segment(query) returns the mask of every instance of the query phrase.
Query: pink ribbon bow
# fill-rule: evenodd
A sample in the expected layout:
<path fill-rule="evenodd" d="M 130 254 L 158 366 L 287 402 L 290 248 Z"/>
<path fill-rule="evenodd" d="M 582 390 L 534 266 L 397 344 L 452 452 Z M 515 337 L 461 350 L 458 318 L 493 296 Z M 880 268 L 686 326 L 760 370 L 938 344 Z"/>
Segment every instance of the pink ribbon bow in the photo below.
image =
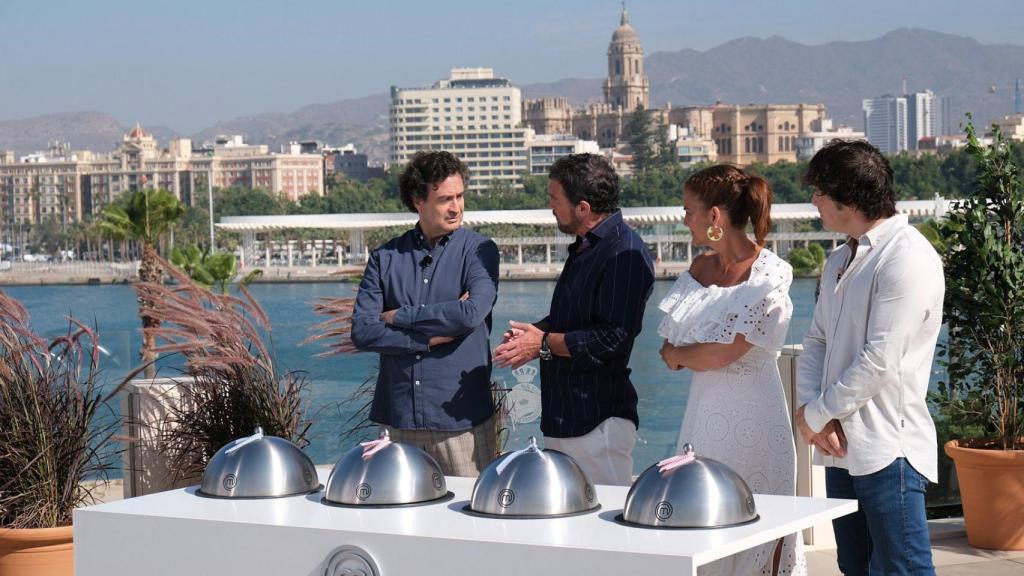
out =
<path fill-rule="evenodd" d="M 360 443 L 363 448 L 362 459 L 367 460 L 375 454 L 386 447 L 391 444 L 389 433 L 385 428 L 379 439 Z"/>
<path fill-rule="evenodd" d="M 671 457 L 658 462 L 659 472 L 664 473 L 674 470 L 682 466 L 690 463 L 694 460 L 694 456 L 691 454 L 684 454 Z"/>
<path fill-rule="evenodd" d="M 695 457 L 692 446 L 688 443 L 683 445 L 683 453 L 662 460 L 658 462 L 659 472 L 665 474 L 694 461 Z"/>

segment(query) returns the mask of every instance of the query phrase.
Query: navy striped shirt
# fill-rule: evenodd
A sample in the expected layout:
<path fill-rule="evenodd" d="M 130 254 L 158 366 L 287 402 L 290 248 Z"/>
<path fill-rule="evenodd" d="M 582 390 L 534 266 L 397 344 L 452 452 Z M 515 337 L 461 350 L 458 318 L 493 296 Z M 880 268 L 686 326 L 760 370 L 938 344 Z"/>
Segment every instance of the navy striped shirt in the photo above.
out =
<path fill-rule="evenodd" d="M 571 358 L 556 357 L 541 362 L 542 406 L 541 428 L 544 435 L 558 438 L 583 436 L 609 417 L 627 418 L 639 426 L 636 391 L 630 380 L 628 365 L 635 337 L 640 333 L 646 303 L 652 291 L 654 276 L 652 258 L 644 242 L 622 219 L 621 212 L 616 211 L 570 246 L 568 258 L 554 290 L 549 316 L 536 324 L 545 331 L 564 334 Z M 585 239 L 586 248 L 577 251 Z"/>

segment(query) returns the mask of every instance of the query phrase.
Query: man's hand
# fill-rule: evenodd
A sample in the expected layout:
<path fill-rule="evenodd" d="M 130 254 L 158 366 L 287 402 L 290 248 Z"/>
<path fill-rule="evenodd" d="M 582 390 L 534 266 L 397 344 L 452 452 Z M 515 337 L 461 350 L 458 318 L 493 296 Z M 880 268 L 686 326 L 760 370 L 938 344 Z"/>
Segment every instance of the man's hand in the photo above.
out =
<path fill-rule="evenodd" d="M 838 457 L 845 457 L 846 453 L 847 440 L 840 422 L 834 419 L 828 422 L 819 433 L 814 432 L 807 423 L 804 414 L 805 406 L 800 406 L 794 414 L 794 421 L 801 436 L 806 443 L 816 446 L 826 455 Z"/>
<path fill-rule="evenodd" d="M 824 452 L 829 455 L 841 458 L 846 456 L 846 451 L 847 441 L 839 420 L 833 419 L 827 423 L 820 433 L 815 437 L 815 445 Z"/>
<path fill-rule="evenodd" d="M 494 349 L 494 360 L 500 368 L 511 367 L 516 368 L 538 357 L 542 338 L 544 333 L 532 324 L 510 321 L 510 329 L 504 333 L 502 344 Z"/>
<path fill-rule="evenodd" d="M 444 336 L 434 336 L 429 339 L 428 346 L 432 348 L 433 347 L 451 342 L 455 339 L 454 337 Z"/>
<path fill-rule="evenodd" d="M 662 360 L 670 370 L 677 371 L 686 367 L 682 364 L 675 359 L 675 353 L 676 347 L 672 345 L 666 340 L 665 340 L 660 352 Z"/>
<path fill-rule="evenodd" d="M 513 328 L 510 328 L 502 334 L 502 344 L 506 343 L 522 334 L 523 332 L 522 330 L 518 330 Z"/>

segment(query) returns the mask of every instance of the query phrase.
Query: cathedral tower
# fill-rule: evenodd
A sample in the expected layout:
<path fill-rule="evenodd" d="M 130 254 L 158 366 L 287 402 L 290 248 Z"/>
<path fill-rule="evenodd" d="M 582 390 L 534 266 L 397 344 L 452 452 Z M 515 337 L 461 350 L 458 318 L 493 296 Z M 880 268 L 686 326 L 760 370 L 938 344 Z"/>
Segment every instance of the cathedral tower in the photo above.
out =
<path fill-rule="evenodd" d="M 605 102 L 613 107 L 621 106 L 627 113 L 642 105 L 645 109 L 649 108 L 649 81 L 644 71 L 643 49 L 635 30 L 629 23 L 628 12 L 623 8 L 619 26 L 613 34 L 608 50 L 608 76 L 604 85 Z"/>

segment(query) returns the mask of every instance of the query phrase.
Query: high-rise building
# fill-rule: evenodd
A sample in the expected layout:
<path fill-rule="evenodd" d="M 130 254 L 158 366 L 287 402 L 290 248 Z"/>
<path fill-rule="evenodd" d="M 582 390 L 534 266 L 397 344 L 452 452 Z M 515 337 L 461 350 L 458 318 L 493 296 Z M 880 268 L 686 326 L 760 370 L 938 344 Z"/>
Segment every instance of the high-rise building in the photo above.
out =
<path fill-rule="evenodd" d="M 866 99 L 862 100 L 862 106 L 864 118 L 864 131 L 869 142 L 878 148 L 884 153 L 890 154 L 908 150 L 908 124 L 907 98 L 886 95 L 878 98 Z"/>
<path fill-rule="evenodd" d="M 1015 114 L 1024 114 L 1024 82 L 1021 78 L 1017 78 L 1015 84 Z"/>
<path fill-rule="evenodd" d="M 934 93 L 930 90 L 905 95 L 906 101 L 906 133 L 907 147 L 911 150 L 918 150 L 918 141 L 937 134 L 938 130 L 935 106 L 936 98 Z"/>
<path fill-rule="evenodd" d="M 412 88 L 391 87 L 390 128 L 390 158 L 393 163 L 404 164 L 419 150 L 447 150 L 459 156 L 470 167 L 470 181 L 466 189 L 479 193 L 495 184 L 507 185 L 517 189 L 522 188 L 521 176 L 528 170 L 526 141 L 533 131 L 521 125 L 521 91 L 507 79 L 496 77 L 491 68 L 454 68 L 447 79 L 440 80 L 430 87 Z"/>
<path fill-rule="evenodd" d="M 952 121 L 952 107 L 949 96 L 941 95 L 935 95 L 934 100 L 935 136 L 953 134 L 959 131 L 958 125 Z"/>
<path fill-rule="evenodd" d="M 907 142 L 909 150 L 917 150 L 920 139 L 937 135 L 936 108 L 936 96 L 929 90 L 905 95 L 907 103 Z"/>

